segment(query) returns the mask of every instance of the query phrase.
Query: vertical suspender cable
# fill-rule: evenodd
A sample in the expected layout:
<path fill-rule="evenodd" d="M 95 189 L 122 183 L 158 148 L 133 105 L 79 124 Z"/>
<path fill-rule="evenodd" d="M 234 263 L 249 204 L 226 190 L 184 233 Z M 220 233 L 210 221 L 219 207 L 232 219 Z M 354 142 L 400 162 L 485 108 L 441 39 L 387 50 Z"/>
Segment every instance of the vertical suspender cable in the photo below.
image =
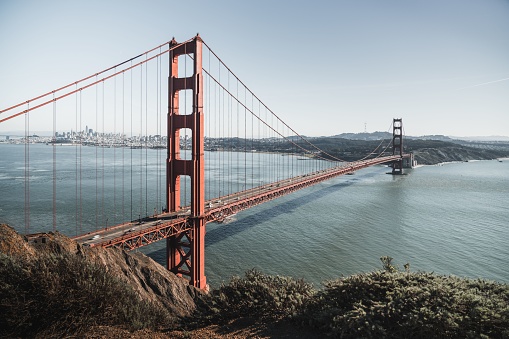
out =
<path fill-rule="evenodd" d="M 271 177 L 271 182 L 275 182 L 276 180 L 276 172 L 275 167 L 276 169 L 275 162 L 274 152 L 275 144 L 275 136 L 274 131 L 273 129 L 269 129 L 271 151 L 269 155 L 271 172 L 270 171 Z M 271 124 L 269 125 L 274 126 L 274 121 L 273 116 L 271 113 Z"/>
<path fill-rule="evenodd" d="M 239 191 L 238 184 L 234 185 L 235 175 L 234 171 L 235 167 L 233 162 L 234 152 L 236 152 L 236 145 L 234 142 L 235 138 L 234 131 L 234 127 L 233 100 L 230 94 L 228 97 L 228 110 L 229 114 L 228 123 L 229 127 L 228 128 L 230 149 L 229 154 L 229 194 L 233 194 L 235 192 Z M 228 91 L 231 92 L 231 81 L 230 72 L 228 72 Z"/>
<path fill-rule="evenodd" d="M 83 167 L 81 162 L 82 156 L 82 148 L 83 142 L 84 141 L 80 140 L 80 191 L 80 218 L 79 216 L 80 222 L 80 233 L 83 233 L 83 184 L 82 186 L 83 171 L 82 173 Z M 82 130 L 83 126 L 82 127 L 83 109 L 83 98 L 80 90 L 80 131 Z M 89 131 L 85 131 L 85 136 L 87 132 Z"/>
<path fill-rule="evenodd" d="M 94 135 L 95 153 L 95 228 L 97 231 L 98 227 L 98 148 L 99 146 L 97 140 L 98 142 L 98 87 L 96 84 L 95 89 L 96 89 L 95 104 L 95 131 Z M 96 77 L 96 82 L 97 80 L 97 75 Z"/>
<path fill-rule="evenodd" d="M 227 107 L 228 117 L 227 124 L 228 130 L 227 134 L 228 138 L 228 150 L 227 148 L 228 155 L 227 153 L 228 162 L 227 160 L 228 167 L 227 169 L 228 173 L 227 177 L 228 183 L 227 195 L 231 195 L 231 189 L 232 185 L 231 174 L 232 165 L 231 160 L 232 145 L 231 132 L 231 106 L 230 108 L 231 102 L 231 98 L 232 97 L 228 96 Z M 229 91 L 230 89 L 230 72 L 228 72 L 227 75 L 227 87 Z"/>
<path fill-rule="evenodd" d="M 279 156 L 278 151 L 280 147 L 281 142 L 281 138 L 278 136 L 276 136 L 276 150 L 275 154 L 276 166 L 277 176 L 277 180 L 278 182 L 281 178 L 281 156 Z M 279 120 L 276 120 L 276 122 L 275 133 L 278 134 L 279 132 Z"/>
<path fill-rule="evenodd" d="M 269 154 L 268 152 L 264 158 L 266 159 L 265 161 L 269 164 L 265 167 L 267 167 L 268 171 L 264 171 L 264 175 L 266 175 L 266 181 L 269 182 L 271 181 L 271 172 L 270 153 Z M 265 144 L 267 148 L 270 152 L 270 130 L 268 130 L 266 126 L 262 126 L 265 140 Z M 264 107 L 264 116 L 265 114 L 263 121 L 267 122 L 268 121 L 267 116 L 267 109 L 268 108 Z"/>
<path fill-rule="evenodd" d="M 148 216 L 148 140 L 149 137 L 148 132 L 148 62 L 145 65 L 145 216 Z"/>
<path fill-rule="evenodd" d="M 165 171 L 167 165 L 161 166 L 167 159 L 162 155 L 166 155 L 166 152 L 161 152 L 158 158 L 160 164 L 161 164 L 159 168 L 160 172 L 159 176 L 160 178 L 160 188 L 161 186 L 160 196 L 161 198 L 157 207 L 161 206 L 165 202 L 166 188 L 162 189 L 166 183 L 165 177 L 166 177 Z M 166 120 L 162 118 L 166 115 L 164 115 L 162 107 L 163 99 L 162 91 L 163 85 L 162 80 L 166 78 L 162 76 L 163 72 L 162 67 L 163 64 L 161 59 L 160 64 L 159 79 L 158 83 L 160 84 L 159 91 L 160 122 L 159 133 L 162 143 L 162 136 L 163 126 L 167 126 L 162 122 Z M 164 209 L 162 207 L 161 211 Z"/>
<path fill-rule="evenodd" d="M 105 90 L 104 85 L 105 87 L 104 81 L 102 81 L 102 110 L 101 108 L 102 121 L 101 146 L 101 227 L 104 227 L 105 223 L 104 200 L 104 187 L 105 181 L 104 164 L 105 132 L 104 125 L 105 121 L 104 119 L 105 111 L 104 113 L 105 107 Z"/>
<path fill-rule="evenodd" d="M 228 121 L 228 131 L 230 148 L 229 153 L 229 194 L 233 194 L 233 193 L 238 191 L 239 189 L 236 184 L 234 187 L 234 180 L 235 176 L 234 169 L 235 167 L 233 163 L 234 151 L 236 152 L 236 146 L 234 143 L 235 138 L 234 133 L 233 126 L 234 120 L 233 115 L 234 117 L 233 110 L 233 100 L 230 94 L 228 97 L 228 110 L 229 114 Z M 228 91 L 231 92 L 231 81 L 230 72 L 228 72 Z"/>
<path fill-rule="evenodd" d="M 116 217 L 118 212 L 117 207 L 117 182 L 116 184 L 117 178 L 117 173 L 116 166 L 117 168 L 116 150 L 118 145 L 117 132 L 117 77 L 114 77 L 113 92 L 114 90 L 113 101 L 114 126 L 113 129 L 113 146 L 112 144 L 113 150 L 113 220 L 112 224 L 114 225 L 117 224 L 117 219 Z M 115 72 L 116 74 L 116 67 Z"/>
<path fill-rule="evenodd" d="M 228 128 L 229 130 L 229 98 L 227 95 L 225 98 L 225 91 L 223 91 L 223 111 L 224 115 L 223 124 L 223 132 L 222 136 L 225 140 L 224 155 L 224 165 L 225 169 L 223 174 L 222 172 L 222 177 L 224 178 L 225 184 L 225 188 L 223 192 L 223 196 L 228 196 L 230 189 L 230 170 L 231 164 L 229 159 L 230 155 L 231 146 L 230 142 Z M 226 72 L 226 86 L 228 86 L 229 80 L 229 74 L 230 73 Z"/>
<path fill-rule="evenodd" d="M 148 216 L 148 140 L 149 136 L 148 131 L 148 62 L 145 65 L 146 70 L 145 75 L 145 216 Z"/>
<path fill-rule="evenodd" d="M 143 66 L 140 66 L 140 128 L 138 144 L 140 152 L 140 162 L 139 160 L 140 168 L 139 166 L 140 174 L 140 184 L 139 182 L 140 187 L 139 194 L 140 194 L 139 201 L 139 220 L 141 223 L 141 217 L 143 213 L 143 149 L 142 145 L 143 135 Z"/>
<path fill-rule="evenodd" d="M 246 188 L 247 184 L 247 109 L 245 104 L 244 113 L 244 188 Z M 247 92 L 245 87 L 244 96 L 244 101 L 246 104 L 247 98 Z"/>
<path fill-rule="evenodd" d="M 84 232 L 82 228 L 83 224 L 82 199 L 82 141 L 83 135 L 82 133 L 80 138 L 79 153 L 79 228 L 80 234 Z M 80 89 L 79 94 L 79 100 L 80 104 L 79 109 L 79 121 L 80 131 L 82 131 L 82 92 Z M 88 132 L 89 131 L 85 131 L 85 136 Z"/>
<path fill-rule="evenodd" d="M 78 176 L 78 159 L 79 161 L 78 154 L 78 148 L 81 143 L 80 136 L 80 131 L 78 123 L 78 94 L 76 91 L 75 96 L 75 132 L 76 134 L 72 136 L 72 140 L 74 145 L 75 151 L 75 234 L 77 237 L 78 233 L 79 212 L 78 205 L 78 195 L 79 191 L 78 184 L 79 177 Z M 77 89 L 77 84 L 75 85 L 76 89 Z"/>
<path fill-rule="evenodd" d="M 56 194 L 57 196 L 56 187 L 56 132 L 56 101 L 53 101 L 53 231 L 56 231 Z M 53 95 L 53 100 L 55 97 L 53 93 Z"/>
<path fill-rule="evenodd" d="M 215 114 L 216 116 L 214 120 L 215 122 L 215 126 L 214 126 L 216 141 L 217 148 L 220 148 L 219 142 L 220 130 L 219 125 L 220 121 L 220 117 L 219 113 L 220 111 L 219 107 L 220 97 L 220 89 L 217 82 L 214 82 L 215 88 Z M 221 179 L 221 175 L 217 175 L 217 192 L 218 198 L 220 195 Z M 219 173 L 220 167 L 220 156 L 219 152 L 223 151 L 219 149 L 218 150 L 218 154 L 216 154 L 216 159 L 218 171 Z"/>
<path fill-rule="evenodd" d="M 218 196 L 221 197 L 221 191 L 223 188 L 223 166 L 222 157 L 224 152 L 224 148 L 222 143 L 220 153 L 218 157 L 218 167 L 220 170 L 219 181 Z M 219 88 L 218 91 L 218 139 L 224 142 L 222 136 L 221 125 L 222 121 L 221 117 L 222 113 L 221 106 L 221 97 L 222 93 L 223 93 L 221 88 Z M 219 85 L 221 82 L 221 65 L 219 62 L 218 67 L 218 73 Z"/>
<path fill-rule="evenodd" d="M 261 130 L 261 108 L 260 101 L 258 101 L 258 110 L 257 119 L 258 123 L 257 132 L 257 141 L 260 149 L 263 142 L 263 136 Z M 260 192 L 262 191 L 263 181 L 263 174 L 262 167 L 261 163 L 263 159 L 260 154 L 258 154 L 258 158 L 257 165 L 256 167 L 259 181 L 257 184 L 259 186 Z"/>
<path fill-rule="evenodd" d="M 30 130 L 30 113 L 25 114 L 25 142 L 24 146 L 25 152 L 25 171 L 24 185 L 25 201 L 24 205 L 25 223 L 25 234 L 28 234 L 30 229 L 30 180 L 29 182 L 30 174 L 30 142 L 29 138 Z M 27 109 L 29 109 L 29 102 L 27 102 Z"/>
<path fill-rule="evenodd" d="M 274 155 L 275 139 L 275 135 L 273 130 L 272 128 L 269 132 L 271 136 L 271 143 L 270 141 L 271 147 L 271 151 L 269 155 L 270 157 L 271 171 L 271 175 L 273 175 L 273 177 L 271 177 L 271 182 L 275 182 L 276 176 L 277 176 L 275 166 Z M 274 117 L 272 113 L 271 116 L 271 126 L 274 126 Z"/>
<path fill-rule="evenodd" d="M 276 181 L 279 181 L 281 178 L 281 165 L 281 156 L 277 153 L 279 153 L 280 143 L 281 143 L 281 139 L 279 135 L 279 122 L 280 121 L 276 120 L 275 133 L 276 138 L 275 143 L 276 143 L 275 152 L 274 157 L 275 155 L 276 169 L 276 173 L 277 173 L 276 177 Z"/>
<path fill-rule="evenodd" d="M 125 132 L 125 73 L 122 73 L 122 134 L 121 138 L 122 146 L 122 186 L 122 213 L 121 222 L 126 222 L 125 211 L 125 149 L 126 145 Z"/>
<path fill-rule="evenodd" d="M 133 218 L 133 142 L 134 138 L 133 131 L 133 72 L 131 69 L 130 74 L 130 213 L 130 219 L 132 222 Z M 131 64 L 132 66 L 132 61 Z"/>
<path fill-rule="evenodd" d="M 253 149 L 254 151 L 254 98 L 252 94 L 251 96 L 252 100 L 251 101 L 251 112 L 253 112 L 251 115 L 251 184 L 250 188 L 255 187 L 254 180 L 255 175 L 254 174 L 254 154 Z"/>
<path fill-rule="evenodd" d="M 223 141 L 223 151 L 221 152 L 222 160 L 222 170 L 221 174 L 222 180 L 222 186 L 221 195 L 223 196 L 227 195 L 228 187 L 228 178 L 226 174 L 229 165 L 226 159 L 228 150 L 226 145 L 227 139 L 227 134 L 226 130 L 227 126 L 227 115 L 225 112 L 227 108 L 226 98 L 226 94 L 225 90 L 222 90 L 222 97 L 221 120 L 221 124 L 222 131 L 220 135 Z"/>
<path fill-rule="evenodd" d="M 237 130 L 236 134 L 238 139 L 237 144 L 237 163 L 236 161 L 237 167 L 237 173 L 236 175 L 238 179 L 239 184 L 240 182 L 241 175 L 240 170 L 241 172 L 240 166 L 241 146 L 240 141 L 241 143 L 240 126 L 240 104 L 238 100 L 237 102 L 236 116 L 237 126 Z M 237 80 L 236 85 L 236 97 L 239 98 L 239 83 Z"/>
<path fill-rule="evenodd" d="M 219 136 L 221 139 L 221 151 L 219 161 L 220 159 L 220 169 L 221 187 L 219 191 L 219 196 L 224 195 L 225 189 L 225 183 L 226 179 L 224 175 L 225 173 L 225 165 L 224 156 L 226 148 L 225 143 L 224 120 L 224 108 L 225 104 L 224 95 L 224 90 L 220 88 L 219 103 Z M 219 72 L 221 72 L 221 65 L 219 65 Z M 218 80 L 221 81 L 221 79 Z"/>
<path fill-rule="evenodd" d="M 160 73 L 160 57 L 158 56 L 156 60 L 156 134 L 159 135 L 158 139 L 153 141 L 158 142 L 156 149 L 156 188 L 155 211 L 154 215 L 158 214 L 158 210 L 160 205 L 160 183 L 159 179 L 160 171 L 160 150 L 159 146 L 161 133 L 160 132 L 160 83 L 159 85 L 160 79 L 159 77 Z M 162 49 L 160 47 L 159 51 Z"/>

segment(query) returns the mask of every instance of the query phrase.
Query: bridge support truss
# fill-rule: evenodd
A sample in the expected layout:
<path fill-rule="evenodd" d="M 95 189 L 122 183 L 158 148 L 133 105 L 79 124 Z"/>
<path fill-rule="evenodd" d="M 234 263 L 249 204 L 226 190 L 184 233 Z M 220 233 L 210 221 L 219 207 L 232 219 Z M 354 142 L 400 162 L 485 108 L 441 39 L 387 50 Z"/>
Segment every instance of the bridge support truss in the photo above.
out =
<path fill-rule="evenodd" d="M 403 174 L 403 142 L 402 135 L 403 137 L 402 128 L 402 118 L 396 119 L 396 117 L 393 121 L 393 137 L 392 141 L 393 155 L 400 156 L 400 159 L 393 162 L 392 165 L 392 174 L 395 175 Z"/>
<path fill-rule="evenodd" d="M 198 34 L 194 39 L 180 45 L 173 39 L 170 43 L 170 59 L 168 119 L 167 118 L 168 127 L 167 184 L 166 205 L 169 212 L 177 212 L 181 209 L 180 198 L 180 175 L 191 176 L 191 203 L 189 223 L 189 230 L 167 238 L 167 268 L 179 276 L 187 276 L 190 280 L 190 284 L 201 289 L 207 289 L 205 271 L 205 214 L 204 127 L 203 99 L 202 58 L 202 41 Z M 190 129 L 192 134 L 192 156 L 190 160 L 180 159 L 180 131 L 183 127 Z M 178 76 L 178 56 L 193 54 L 193 75 L 183 79 Z M 185 112 L 181 114 L 179 110 L 179 94 L 180 90 L 192 90 L 193 101 L 191 113 Z"/>

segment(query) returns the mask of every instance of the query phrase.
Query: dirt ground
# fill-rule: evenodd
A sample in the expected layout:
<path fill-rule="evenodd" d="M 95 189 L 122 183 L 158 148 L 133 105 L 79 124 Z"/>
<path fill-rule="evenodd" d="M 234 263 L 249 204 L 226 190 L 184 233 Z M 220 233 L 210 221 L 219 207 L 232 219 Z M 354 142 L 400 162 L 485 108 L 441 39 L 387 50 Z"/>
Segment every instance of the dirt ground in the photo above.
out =
<path fill-rule="evenodd" d="M 178 330 L 165 331 L 157 332 L 146 330 L 132 332 L 122 329 L 114 327 L 94 327 L 84 336 L 80 336 L 88 339 L 107 338 L 112 338 L 116 339 L 127 338 L 131 339 L 138 338 L 142 338 L 165 339 L 170 338 L 183 339 L 194 338 L 202 339 L 209 338 L 214 339 L 218 338 L 225 339 L 257 338 L 257 339 L 272 338 L 307 338 L 311 339 L 324 337 L 324 336 L 310 330 L 300 328 L 288 322 L 282 322 L 266 324 L 257 323 L 254 319 L 238 319 L 226 325 L 212 325 L 202 328 L 188 331 Z"/>

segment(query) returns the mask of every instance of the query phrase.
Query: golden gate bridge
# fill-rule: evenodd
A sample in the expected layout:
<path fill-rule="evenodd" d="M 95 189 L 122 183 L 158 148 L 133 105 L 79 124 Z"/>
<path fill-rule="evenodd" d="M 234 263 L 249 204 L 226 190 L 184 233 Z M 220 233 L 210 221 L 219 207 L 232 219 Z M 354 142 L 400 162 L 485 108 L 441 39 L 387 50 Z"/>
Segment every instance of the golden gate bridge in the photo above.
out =
<path fill-rule="evenodd" d="M 34 146 L 31 146 L 31 131 L 51 122 L 53 132 L 48 144 L 52 149 L 52 180 L 48 187 L 52 197 L 47 199 L 53 222 L 48 231 L 76 229 L 74 239 L 86 246 L 118 247 L 131 250 L 166 239 L 167 268 L 178 275 L 187 277 L 192 285 L 202 289 L 207 287 L 205 271 L 205 243 L 206 223 L 221 222 L 234 214 L 318 183 L 374 165 L 391 164 L 393 174 L 401 174 L 410 155 L 404 153 L 402 119 L 392 119 L 392 139 L 381 140 L 377 147 L 355 161 L 346 161 L 314 145 L 311 139 L 299 134 L 269 108 L 248 88 L 198 35 L 180 44 L 173 39 L 130 59 L 62 87 L 9 107 L 0 111 L 0 123 L 5 124 L 24 118 L 24 214 L 25 232 L 33 242 L 44 238 L 43 234 L 30 234 L 33 220 L 31 182 Z M 60 162 L 74 160 L 74 202 L 61 202 Z M 72 129 L 66 139 L 74 149 L 73 159 L 63 159 L 59 154 L 58 128 Z M 156 152 L 166 152 L 154 169 L 149 169 L 148 152 L 153 140 L 165 143 L 165 148 L 157 147 Z M 59 222 L 59 210 L 74 209 L 74 225 Z M 83 156 L 86 143 L 96 146 L 91 158 Z M 255 162 L 254 153 L 267 152 L 267 162 Z M 112 153 L 105 153 L 105 147 L 117 147 Z M 94 203 L 84 199 L 88 195 L 95 196 Z M 267 179 L 259 181 L 260 172 Z M 113 204 L 106 204 L 104 200 L 113 200 Z"/>

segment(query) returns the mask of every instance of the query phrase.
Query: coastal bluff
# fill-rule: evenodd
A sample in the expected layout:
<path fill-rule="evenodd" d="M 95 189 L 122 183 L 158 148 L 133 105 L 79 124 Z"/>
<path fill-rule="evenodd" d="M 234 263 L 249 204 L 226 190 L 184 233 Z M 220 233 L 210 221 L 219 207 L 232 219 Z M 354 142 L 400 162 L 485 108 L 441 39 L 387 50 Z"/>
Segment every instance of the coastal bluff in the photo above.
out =
<path fill-rule="evenodd" d="M 37 316 L 38 308 L 47 309 L 46 312 L 63 315 L 69 312 L 69 321 L 77 321 L 73 316 L 86 318 L 87 324 L 81 324 L 73 328 L 73 324 L 69 323 L 69 332 L 74 334 L 87 330 L 82 326 L 95 325 L 118 325 L 115 321 L 106 320 L 110 314 L 117 311 L 126 301 L 134 303 L 137 308 L 139 302 L 150 307 L 144 313 L 150 313 L 155 309 L 162 313 L 162 323 L 171 323 L 191 315 L 196 307 L 194 298 L 202 292 L 189 285 L 188 281 L 175 275 L 142 253 L 138 252 L 128 252 L 118 249 L 93 248 L 80 245 L 59 232 L 41 234 L 36 241 L 29 240 L 7 225 L 0 224 L 0 255 L 2 270 L 9 272 L 10 277 L 4 277 L 0 293 L 2 297 L 2 319 L 0 323 L 2 329 L 17 327 L 26 325 L 26 328 L 14 333 L 0 333 L 0 337 L 12 335 L 34 337 L 38 332 L 50 337 L 52 333 L 63 333 L 61 328 L 46 328 L 44 323 L 34 325 L 32 317 Z M 48 305 L 24 305 L 20 302 L 17 309 L 15 307 L 19 297 L 25 297 L 29 303 L 38 303 L 37 299 Z M 18 312 L 26 315 L 26 324 L 7 323 L 19 320 Z M 53 298 L 52 294 L 64 293 L 67 289 L 68 295 Z M 118 295 L 107 295 L 112 291 L 118 291 Z M 18 289 L 20 282 L 26 285 Z M 144 324 L 133 326 L 143 328 Z M 88 307 L 97 308 L 92 312 Z M 134 319 L 124 318 L 126 322 Z M 134 305 L 125 304 L 126 308 Z M 97 317 L 91 313 L 97 312 Z M 127 292 L 122 289 L 127 287 Z"/>

